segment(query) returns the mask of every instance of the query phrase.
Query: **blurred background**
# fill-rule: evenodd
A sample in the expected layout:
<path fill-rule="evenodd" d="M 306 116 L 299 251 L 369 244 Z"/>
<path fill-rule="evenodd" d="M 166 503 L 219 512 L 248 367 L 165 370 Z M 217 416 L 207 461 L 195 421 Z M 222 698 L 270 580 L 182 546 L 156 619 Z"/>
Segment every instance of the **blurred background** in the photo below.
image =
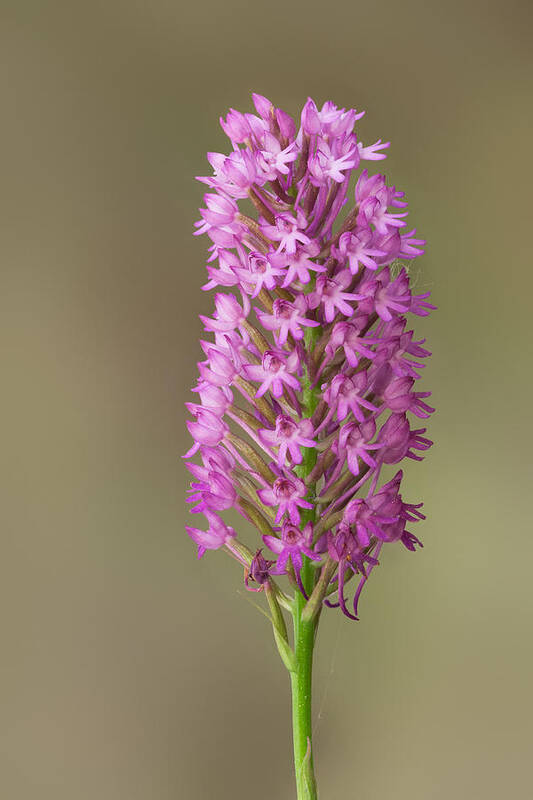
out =
<path fill-rule="evenodd" d="M 392 140 L 389 159 L 379 165 L 410 200 L 411 219 L 430 246 L 414 267 L 417 290 L 431 290 L 439 311 L 416 326 L 435 353 L 423 381 L 438 409 L 429 426 L 436 445 L 424 462 L 409 469 L 405 497 L 424 501 L 428 520 L 416 530 L 426 547 L 415 555 L 391 546 L 365 590 L 358 624 L 333 611 L 322 619 L 315 682 L 317 776 L 323 799 L 408 800 L 525 797 L 529 794 L 532 727 L 531 471 L 531 170 L 532 11 L 529 2 L 393 0 L 251 4 L 242 0 L 61 2 L 2 3 L 1 241 L 2 467 L 0 795 L 11 800 L 188 800 L 293 798 L 287 678 L 273 646 L 268 623 L 251 604 L 239 569 L 220 552 L 198 561 L 184 532 L 186 475 L 180 456 L 189 445 L 184 409 L 200 355 L 198 314 L 210 311 L 212 298 L 201 292 L 207 241 L 190 235 L 204 189 L 193 176 L 209 173 L 204 151 L 229 148 L 217 121 L 229 106 L 252 111 L 250 91 L 258 91 L 295 115 L 308 96 L 368 111 L 358 128 L 363 141 Z"/>

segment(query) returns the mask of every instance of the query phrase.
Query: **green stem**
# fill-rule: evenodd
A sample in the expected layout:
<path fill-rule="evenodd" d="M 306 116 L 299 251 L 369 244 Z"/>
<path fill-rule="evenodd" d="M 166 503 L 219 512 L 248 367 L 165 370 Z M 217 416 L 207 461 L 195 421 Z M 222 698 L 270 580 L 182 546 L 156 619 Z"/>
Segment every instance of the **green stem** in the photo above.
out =
<path fill-rule="evenodd" d="M 306 622 L 301 619 L 301 613 L 307 601 L 299 591 L 296 595 L 293 612 L 295 668 L 291 674 L 294 762 L 298 800 L 316 800 L 318 796 L 314 773 L 312 743 L 312 716 L 311 712 L 312 690 L 312 662 L 317 620 Z M 302 569 L 302 581 L 308 585 L 313 576 L 309 574 L 309 567 L 315 572 L 309 560 Z"/>

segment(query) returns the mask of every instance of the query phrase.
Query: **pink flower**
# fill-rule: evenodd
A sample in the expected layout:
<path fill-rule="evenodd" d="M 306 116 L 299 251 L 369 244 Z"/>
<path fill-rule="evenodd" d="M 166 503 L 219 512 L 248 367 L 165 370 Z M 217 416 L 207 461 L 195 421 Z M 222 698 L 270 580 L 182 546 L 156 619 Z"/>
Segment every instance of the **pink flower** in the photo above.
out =
<path fill-rule="evenodd" d="M 342 182 L 345 178 L 344 171 L 353 169 L 359 162 L 359 154 L 355 141 L 347 142 L 348 146 L 341 148 L 347 151 L 336 156 L 325 141 L 321 141 L 315 153 L 309 160 L 308 168 L 313 182 L 320 185 L 330 179 L 338 183 Z"/>
<path fill-rule="evenodd" d="M 241 329 L 250 311 L 250 303 L 248 297 L 243 296 L 243 305 L 241 306 L 233 295 L 219 293 L 215 295 L 215 316 L 211 318 L 200 315 L 200 319 L 204 324 L 205 330 L 210 331 L 229 332 L 240 328 L 247 342 L 247 334 Z"/>
<path fill-rule="evenodd" d="M 349 317 L 353 315 L 354 308 L 349 301 L 353 301 L 357 299 L 358 295 L 344 291 L 350 284 L 353 279 L 349 270 L 344 270 L 339 273 L 333 278 L 328 278 L 322 275 L 318 276 L 316 284 L 316 289 L 309 297 L 309 304 L 310 308 L 316 308 L 320 306 L 323 308 L 324 317 L 326 322 L 332 322 L 337 312 Z"/>
<path fill-rule="evenodd" d="M 303 563 L 303 554 L 313 561 L 320 561 L 321 557 L 312 551 L 312 543 L 313 529 L 310 522 L 301 530 L 290 522 L 284 521 L 281 528 L 281 539 L 268 535 L 263 535 L 263 541 L 278 557 L 276 566 L 271 573 L 275 575 L 280 575 L 286 573 L 288 561 L 291 562 L 302 592 L 305 594 L 300 575 Z"/>
<path fill-rule="evenodd" d="M 245 115 L 233 109 L 230 109 L 225 120 L 220 116 L 220 124 L 226 134 L 234 144 L 239 144 L 244 142 L 250 137 L 251 133 L 250 127 L 246 119 Z"/>
<path fill-rule="evenodd" d="M 298 295 L 293 302 L 277 298 L 273 304 L 272 314 L 266 314 L 259 309 L 255 309 L 259 320 L 264 328 L 276 332 L 277 345 L 283 345 L 286 343 L 289 333 L 296 342 L 304 338 L 304 332 L 301 327 L 318 327 L 319 323 L 306 317 L 308 309 L 304 295 Z"/>
<path fill-rule="evenodd" d="M 294 464 L 302 464 L 301 448 L 315 448 L 315 443 L 313 436 L 313 425 L 309 419 L 303 419 L 297 422 L 285 414 L 280 414 L 276 419 L 275 430 L 263 429 L 259 432 L 260 438 L 270 447 L 278 447 L 277 463 L 280 468 L 284 465 L 288 454 Z"/>
<path fill-rule="evenodd" d="M 364 398 L 368 383 L 366 372 L 360 372 L 351 377 L 344 373 L 334 376 L 323 392 L 323 398 L 330 410 L 325 422 L 329 420 L 336 411 L 338 421 L 343 421 L 351 411 L 357 421 L 364 422 L 365 418 L 364 409 L 371 411 L 377 411 L 377 407 Z"/>
<path fill-rule="evenodd" d="M 287 175 L 289 172 L 289 165 L 299 156 L 294 143 L 283 149 L 277 139 L 271 133 L 265 133 L 260 153 L 259 164 L 264 176 L 265 180 L 274 180 L 281 175 Z"/>
<path fill-rule="evenodd" d="M 220 386 L 229 386 L 240 372 L 240 360 L 234 350 L 215 346 L 207 347 L 207 361 L 198 363 L 198 367 L 201 378 L 208 383 Z"/>
<path fill-rule="evenodd" d="M 201 445 L 216 446 L 223 440 L 229 430 L 228 426 L 214 413 L 206 408 L 190 403 L 188 407 L 191 413 L 195 416 L 196 420 L 187 422 L 187 426 L 191 435 L 195 440 L 193 447 L 186 453 L 187 458 L 197 452 Z"/>
<path fill-rule="evenodd" d="M 359 206 L 358 224 L 362 227 L 372 224 L 379 233 L 387 233 L 387 226 L 396 227 L 402 227 L 406 224 L 400 219 L 407 216 L 407 212 L 401 213 L 392 213 L 388 211 L 388 206 L 405 207 L 406 203 L 400 200 L 404 193 L 396 192 L 395 187 L 388 187 L 385 183 L 384 176 L 378 175 L 368 176 L 368 172 L 365 168 L 362 172 L 356 185 L 355 198 Z"/>
<path fill-rule="evenodd" d="M 333 254 L 342 261 L 348 258 L 350 271 L 354 275 L 359 271 L 360 265 L 369 269 L 374 270 L 378 269 L 378 264 L 372 257 L 384 256 L 385 252 L 375 246 L 373 234 L 371 230 L 367 228 L 363 228 L 356 233 L 348 232 L 343 233 L 340 238 L 338 247 L 332 250 Z"/>
<path fill-rule="evenodd" d="M 359 141 L 358 146 L 361 160 L 381 160 L 386 158 L 386 154 L 379 153 L 379 150 L 388 148 L 391 144 L 388 142 L 382 143 L 381 139 L 380 139 L 372 145 L 365 147 Z"/>
<path fill-rule="evenodd" d="M 312 504 L 304 499 L 306 492 L 305 483 L 291 473 L 290 477 L 285 475 L 276 479 L 272 487 L 259 490 L 257 493 L 261 501 L 267 506 L 277 506 L 277 511 L 275 519 L 277 524 L 286 513 L 290 521 L 295 525 L 300 524 L 300 515 L 299 508 L 313 508 Z"/>
<path fill-rule="evenodd" d="M 276 215 L 274 225 L 270 225 L 266 224 L 262 225 L 262 232 L 273 241 L 278 241 L 279 243 L 277 251 L 286 253 L 290 255 L 295 253 L 297 248 L 297 244 L 304 245 L 309 244 L 311 240 L 302 230 L 306 225 L 306 221 L 304 215 L 299 211 L 296 220 L 291 214 L 283 213 Z"/>
<path fill-rule="evenodd" d="M 340 428 L 339 438 L 331 447 L 338 456 L 342 464 L 345 458 L 349 469 L 353 475 L 358 476 L 361 470 L 359 459 L 373 469 L 377 466 L 375 459 L 371 456 L 369 451 L 380 449 L 384 445 L 378 442 L 371 444 L 370 441 L 376 433 L 376 424 L 373 418 L 369 418 L 366 422 L 361 423 L 349 422 Z"/>
<path fill-rule="evenodd" d="M 386 406 L 394 412 L 403 412 L 410 411 L 420 418 L 427 418 L 435 410 L 425 403 L 422 398 L 430 397 L 431 392 L 413 392 L 414 379 L 409 377 L 397 378 L 390 382 L 383 392 L 383 399 Z"/>
<path fill-rule="evenodd" d="M 279 266 L 274 256 L 268 257 L 257 252 L 251 252 L 248 256 L 247 263 L 247 267 L 240 266 L 236 271 L 243 286 L 250 293 L 253 298 L 257 297 L 263 288 L 270 290 L 274 289 L 280 280 L 284 278 L 286 270 Z"/>
<path fill-rule="evenodd" d="M 284 385 L 296 390 L 300 390 L 300 384 L 293 374 L 298 365 L 298 357 L 295 351 L 288 354 L 280 350 L 269 350 L 264 353 L 261 365 L 245 365 L 243 369 L 246 377 L 253 381 L 260 381 L 261 385 L 256 393 L 256 397 L 262 397 L 269 389 L 276 398 L 282 397 Z"/>
<path fill-rule="evenodd" d="M 217 514 L 210 511 L 203 511 L 209 523 L 209 529 L 205 531 L 192 527 L 186 526 L 186 530 L 190 537 L 195 541 L 198 546 L 198 558 L 201 558 L 207 549 L 215 550 L 220 548 L 236 535 L 234 529 L 224 523 Z"/>
<path fill-rule="evenodd" d="M 286 288 L 292 284 L 297 280 L 304 284 L 308 284 L 310 280 L 310 272 L 322 273 L 326 271 L 324 266 L 312 261 L 311 258 L 317 256 L 320 250 L 318 243 L 311 241 L 303 248 L 297 248 L 295 252 L 291 254 L 278 254 L 274 256 L 276 263 L 280 263 L 287 267 L 285 277 L 281 288 Z"/>
<path fill-rule="evenodd" d="M 348 364 L 352 367 L 357 367 L 361 356 L 372 360 L 375 355 L 371 348 L 375 341 L 372 337 L 361 335 L 362 330 L 364 329 L 367 318 L 363 317 L 359 322 L 355 323 L 344 321 L 335 324 L 331 335 L 330 340 L 326 346 L 326 354 L 331 360 L 339 347 L 343 348 Z"/>

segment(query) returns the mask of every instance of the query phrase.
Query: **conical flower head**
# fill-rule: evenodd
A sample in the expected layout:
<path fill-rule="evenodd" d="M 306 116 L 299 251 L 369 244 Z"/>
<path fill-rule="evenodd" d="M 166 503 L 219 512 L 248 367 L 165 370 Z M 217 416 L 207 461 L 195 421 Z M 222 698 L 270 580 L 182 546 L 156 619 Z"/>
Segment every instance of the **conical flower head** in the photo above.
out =
<path fill-rule="evenodd" d="M 412 316 L 426 316 L 433 308 L 426 294 L 415 294 L 406 264 L 423 252 L 424 241 L 407 228 L 407 203 L 403 192 L 387 182 L 385 175 L 368 169 L 370 162 L 384 160 L 388 142 L 361 143 L 354 128 L 363 113 L 308 98 L 297 121 L 262 95 L 253 94 L 256 115 L 231 109 L 220 122 L 231 143 L 230 153 L 208 153 L 213 174 L 199 179 L 208 187 L 196 232 L 209 236 L 208 280 L 203 289 L 216 289 L 213 312 L 200 317 L 208 338 L 200 343 L 206 357 L 199 364 L 199 378 L 188 427 L 194 441 L 187 457 L 198 455 L 202 463 L 190 462 L 192 512 L 205 515 L 208 527 L 187 529 L 201 550 L 225 548 L 246 565 L 246 585 L 258 591 L 283 574 L 306 596 L 324 574 L 323 601 L 356 619 L 360 593 L 385 544 L 401 541 L 409 551 L 421 543 L 405 526 L 423 518 L 418 505 L 406 504 L 400 495 L 401 469 L 389 480 L 385 471 L 407 458 L 419 461 L 432 442 L 413 426 L 413 418 L 428 418 L 434 410 L 426 401 L 430 393 L 416 388 L 429 352 L 409 327 Z M 247 549 L 218 515 L 233 507 L 258 530 L 256 540 Z M 351 611 L 344 595 L 351 576 L 358 575 Z M 306 590 L 300 577 L 305 563 L 311 567 L 311 581 Z M 266 544 L 275 558 L 267 561 L 258 546 Z M 256 211 L 250 216 L 243 202 Z"/>

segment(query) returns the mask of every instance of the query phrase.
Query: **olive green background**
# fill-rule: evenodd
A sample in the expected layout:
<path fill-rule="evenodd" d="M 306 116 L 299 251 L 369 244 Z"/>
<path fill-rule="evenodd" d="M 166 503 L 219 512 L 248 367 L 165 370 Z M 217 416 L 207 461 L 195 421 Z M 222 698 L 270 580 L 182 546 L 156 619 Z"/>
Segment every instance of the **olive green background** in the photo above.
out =
<path fill-rule="evenodd" d="M 243 592 L 241 571 L 220 552 L 198 561 L 184 532 L 186 475 L 180 457 L 189 444 L 183 409 L 199 358 L 200 312 L 208 312 L 213 299 L 201 292 L 207 243 L 190 235 L 204 189 L 193 176 L 209 173 L 204 151 L 228 148 L 217 121 L 229 106 L 251 111 L 250 91 L 259 91 L 294 114 L 309 95 L 368 111 L 358 128 L 363 141 L 392 140 L 385 173 L 410 198 L 411 218 L 430 246 L 412 269 L 417 290 L 431 290 L 440 310 L 416 326 L 435 352 L 422 380 L 438 408 L 429 428 L 437 444 L 424 462 L 409 467 L 404 495 L 413 502 L 423 499 L 429 520 L 415 529 L 426 545 L 416 556 L 391 545 L 364 593 L 359 624 L 331 611 L 323 616 L 315 683 L 317 772 L 322 800 L 447 800 L 525 798 L 531 794 L 532 689 L 531 372 L 531 6 L 526 2 L 269 2 L 23 2 L 1 4 L 1 188 L 2 508 L 0 795 L 8 800 L 260 800 L 294 798 L 290 760 L 288 682 L 271 641 L 268 624 Z"/>

